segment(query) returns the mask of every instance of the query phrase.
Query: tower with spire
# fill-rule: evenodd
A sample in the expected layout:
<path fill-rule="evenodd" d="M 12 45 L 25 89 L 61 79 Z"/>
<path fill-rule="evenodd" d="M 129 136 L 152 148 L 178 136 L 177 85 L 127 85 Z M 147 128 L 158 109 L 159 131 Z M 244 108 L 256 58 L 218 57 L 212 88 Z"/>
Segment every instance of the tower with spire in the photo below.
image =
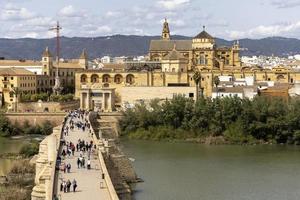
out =
<path fill-rule="evenodd" d="M 83 49 L 78 61 L 79 61 L 79 64 L 81 68 L 87 69 L 88 67 L 88 55 L 86 49 Z"/>
<path fill-rule="evenodd" d="M 163 25 L 162 36 L 162 40 L 170 40 L 170 32 L 169 25 L 166 18 L 165 17 L 165 21 Z"/>

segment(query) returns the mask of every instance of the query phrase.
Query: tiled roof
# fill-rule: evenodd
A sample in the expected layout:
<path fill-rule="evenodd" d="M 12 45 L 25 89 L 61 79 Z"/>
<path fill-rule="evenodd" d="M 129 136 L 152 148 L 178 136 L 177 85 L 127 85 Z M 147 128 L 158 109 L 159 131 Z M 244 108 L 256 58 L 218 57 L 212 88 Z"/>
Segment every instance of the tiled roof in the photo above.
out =
<path fill-rule="evenodd" d="M 188 51 L 192 49 L 192 40 L 157 40 L 152 40 L 150 43 L 150 51 L 170 51 L 173 49 L 174 45 L 175 43 L 176 45 L 176 50 L 181 51 Z"/>
<path fill-rule="evenodd" d="M 223 87 L 215 88 L 214 86 L 213 91 L 213 92 L 226 93 L 243 93 L 243 91 L 244 87 Z"/>
<path fill-rule="evenodd" d="M 12 67 L 17 66 L 42 66 L 42 63 L 40 61 L 26 60 L 0 60 L 0 66 Z"/>
<path fill-rule="evenodd" d="M 16 75 L 36 75 L 30 71 L 27 70 L 23 68 L 16 68 L 12 67 L 10 68 L 0 68 L 0 75 L 5 75 L 9 76 Z"/>
<path fill-rule="evenodd" d="M 214 39 L 212 36 L 205 31 L 202 31 L 202 32 L 198 34 L 195 38 L 196 39 Z"/>
<path fill-rule="evenodd" d="M 177 60 L 186 59 L 174 48 L 170 53 L 163 58 L 163 60 Z"/>
<path fill-rule="evenodd" d="M 70 61 L 66 62 L 60 62 L 59 64 L 59 68 L 72 69 L 82 69 L 85 67 L 80 66 L 78 62 L 74 61 Z M 53 62 L 53 67 L 55 68 L 57 67 L 57 63 L 55 62 Z"/>

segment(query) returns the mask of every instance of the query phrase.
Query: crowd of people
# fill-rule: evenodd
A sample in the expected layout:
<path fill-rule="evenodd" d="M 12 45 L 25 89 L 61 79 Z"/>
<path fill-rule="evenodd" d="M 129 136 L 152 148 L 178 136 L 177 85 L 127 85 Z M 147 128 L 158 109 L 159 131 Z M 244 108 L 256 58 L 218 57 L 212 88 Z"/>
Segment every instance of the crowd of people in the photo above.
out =
<path fill-rule="evenodd" d="M 63 162 L 67 159 L 76 159 L 77 167 L 78 169 L 85 168 L 89 170 L 91 169 L 91 154 L 95 152 L 96 145 L 94 145 L 93 141 L 86 141 L 83 139 L 78 139 L 78 141 L 67 141 L 64 139 L 62 139 L 62 150 L 60 156 L 58 157 L 59 165 L 59 170 L 65 173 L 71 173 L 72 168 L 71 163 Z M 81 134 L 80 132 L 75 133 L 75 129 L 83 132 L 88 131 L 91 135 L 91 126 L 87 118 L 89 113 L 85 111 L 80 110 L 76 110 L 69 113 L 68 117 L 65 121 L 63 131 L 64 138 L 70 134 Z M 61 179 L 60 191 L 66 193 L 70 192 L 72 187 L 74 193 L 76 192 L 77 182 L 74 178 L 72 182 L 68 179 L 68 180 Z"/>

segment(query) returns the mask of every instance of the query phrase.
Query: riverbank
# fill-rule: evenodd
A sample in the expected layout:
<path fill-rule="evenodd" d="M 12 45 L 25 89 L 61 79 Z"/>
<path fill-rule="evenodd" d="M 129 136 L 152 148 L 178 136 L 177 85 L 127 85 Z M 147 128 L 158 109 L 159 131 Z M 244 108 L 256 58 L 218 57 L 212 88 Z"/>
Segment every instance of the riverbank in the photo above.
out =
<path fill-rule="evenodd" d="M 240 99 L 236 97 L 231 98 L 213 99 L 207 99 L 201 98 L 196 102 L 182 96 L 174 96 L 173 99 L 162 102 L 159 100 L 154 100 L 147 105 L 142 103 L 124 111 L 123 117 L 120 121 L 120 125 L 121 135 L 130 138 L 152 140 L 192 140 L 201 143 L 242 144 L 300 144 L 300 99 L 294 98 L 287 101 L 275 98 L 271 100 L 259 96 L 250 101 L 249 99 Z"/>
<path fill-rule="evenodd" d="M 210 145 L 248 145 L 269 144 L 271 145 L 276 143 L 277 142 L 272 140 L 268 141 L 262 140 L 258 140 L 250 136 L 245 137 L 245 136 L 238 136 L 233 137 L 229 135 L 214 136 L 211 134 L 201 134 L 185 130 L 179 129 L 174 129 L 170 127 L 165 127 L 159 126 L 157 127 L 150 127 L 148 130 L 144 129 L 139 129 L 135 131 L 130 132 L 126 134 L 122 134 L 121 137 L 132 140 L 156 141 L 177 142 L 194 143 Z"/>
<path fill-rule="evenodd" d="M 13 165 L 10 171 L 6 176 L 2 176 L 0 182 L 0 200 L 30 200 L 31 198 L 31 191 L 33 187 L 34 181 L 34 176 L 35 170 L 34 165 L 30 164 L 30 160 L 28 159 L 22 159 Z"/>

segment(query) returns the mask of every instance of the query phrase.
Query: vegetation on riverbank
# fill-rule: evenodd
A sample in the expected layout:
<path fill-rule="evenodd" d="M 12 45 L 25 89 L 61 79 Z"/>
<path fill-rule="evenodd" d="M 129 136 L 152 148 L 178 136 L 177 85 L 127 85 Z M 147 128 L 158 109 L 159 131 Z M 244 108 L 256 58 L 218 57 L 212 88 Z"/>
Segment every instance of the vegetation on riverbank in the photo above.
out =
<path fill-rule="evenodd" d="M 62 95 L 51 94 L 51 95 L 47 93 L 32 94 L 28 93 L 29 94 L 25 94 L 21 95 L 21 102 L 37 102 L 39 100 L 45 101 L 58 102 L 66 102 L 73 101 L 74 99 L 74 94 L 68 93 L 70 94 L 60 94 Z"/>
<path fill-rule="evenodd" d="M 15 123 L 11 123 L 8 119 L 9 118 L 5 117 L 3 113 L 0 113 L 0 137 L 7 137 L 19 135 L 34 135 L 32 134 L 39 135 L 47 135 L 51 134 L 53 129 L 53 125 L 48 121 L 43 122 L 41 125 L 34 125 L 30 123 L 32 122 L 26 121 L 22 124 L 20 124 L 16 121 Z"/>
<path fill-rule="evenodd" d="M 131 138 L 153 140 L 187 140 L 196 139 L 201 142 L 206 141 L 207 138 L 224 138 L 224 143 L 240 144 L 245 143 L 277 143 L 300 144 L 300 99 L 292 99 L 288 102 L 281 99 L 268 99 L 264 97 L 256 97 L 251 101 L 247 99 L 240 99 L 236 97 L 230 98 L 207 99 L 201 98 L 195 103 L 190 99 L 180 96 L 175 96 L 174 98 L 163 103 L 158 100 L 152 100 L 149 105 L 141 104 L 137 104 L 133 109 L 128 109 L 124 112 L 124 116 L 120 123 L 122 135 Z"/>
<path fill-rule="evenodd" d="M 10 171 L 7 175 L 6 177 L 6 181 L 1 184 L 0 185 L 0 200 L 30 200 L 31 198 L 31 192 L 34 185 L 34 176 L 35 170 L 34 166 L 29 163 L 29 160 L 21 160 L 14 164 Z"/>

